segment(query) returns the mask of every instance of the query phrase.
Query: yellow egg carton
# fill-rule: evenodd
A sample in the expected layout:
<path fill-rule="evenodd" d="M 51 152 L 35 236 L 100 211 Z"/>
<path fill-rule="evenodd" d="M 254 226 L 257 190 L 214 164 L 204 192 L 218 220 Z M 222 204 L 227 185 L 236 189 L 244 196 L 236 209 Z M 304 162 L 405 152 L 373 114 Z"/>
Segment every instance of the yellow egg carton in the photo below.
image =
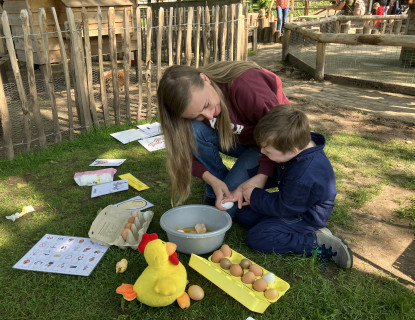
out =
<path fill-rule="evenodd" d="M 236 277 L 230 274 L 229 270 L 222 269 L 219 263 L 215 263 L 211 261 L 211 255 L 207 260 L 197 255 L 192 254 L 188 265 L 194 269 L 224 291 L 250 310 L 259 313 L 263 313 L 270 304 L 278 300 L 290 288 L 289 284 L 275 275 L 275 282 L 267 285 L 267 288 L 275 288 L 279 294 L 275 300 L 269 300 L 265 298 L 264 293 L 256 291 L 252 288 L 252 284 L 246 284 L 241 281 L 241 277 Z M 232 256 L 227 258 L 234 264 L 239 264 L 242 259 L 247 259 L 242 255 L 232 249 Z M 270 272 L 269 271 L 261 267 L 264 275 Z M 253 260 L 248 259 L 251 263 L 256 264 Z M 262 278 L 259 276 L 255 279 Z M 248 270 L 244 270 L 245 274 Z"/>

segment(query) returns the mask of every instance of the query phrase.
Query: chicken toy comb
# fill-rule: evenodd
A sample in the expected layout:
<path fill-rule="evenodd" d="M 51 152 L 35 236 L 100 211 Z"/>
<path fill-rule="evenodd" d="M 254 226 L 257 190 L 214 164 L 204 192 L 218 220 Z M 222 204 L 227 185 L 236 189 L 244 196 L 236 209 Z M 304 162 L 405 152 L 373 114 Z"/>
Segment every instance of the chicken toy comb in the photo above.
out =
<path fill-rule="evenodd" d="M 142 253 L 144 253 L 145 248 L 148 243 L 154 240 L 158 239 L 158 235 L 155 233 L 150 234 L 146 233 L 144 233 L 141 241 L 138 246 L 138 251 Z"/>

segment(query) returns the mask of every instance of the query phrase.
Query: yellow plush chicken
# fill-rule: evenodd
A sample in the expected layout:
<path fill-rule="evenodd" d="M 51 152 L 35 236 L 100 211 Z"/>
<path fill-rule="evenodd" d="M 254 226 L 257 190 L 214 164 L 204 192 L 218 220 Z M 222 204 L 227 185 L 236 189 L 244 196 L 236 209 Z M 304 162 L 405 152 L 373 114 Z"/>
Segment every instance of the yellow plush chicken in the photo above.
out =
<path fill-rule="evenodd" d="M 185 290 L 187 282 L 187 275 L 185 267 L 178 261 L 176 250 L 177 246 L 173 243 L 161 241 L 158 237 L 156 233 L 150 234 L 145 233 L 137 249 L 143 253 L 148 265 L 137 280 L 134 285 L 128 284 L 123 284 L 116 289 L 116 292 L 122 294 L 125 300 L 131 301 L 136 298 L 141 302 L 152 307 L 160 307 L 170 305 L 176 300 L 181 308 L 186 308 L 190 306 L 190 299 Z"/>

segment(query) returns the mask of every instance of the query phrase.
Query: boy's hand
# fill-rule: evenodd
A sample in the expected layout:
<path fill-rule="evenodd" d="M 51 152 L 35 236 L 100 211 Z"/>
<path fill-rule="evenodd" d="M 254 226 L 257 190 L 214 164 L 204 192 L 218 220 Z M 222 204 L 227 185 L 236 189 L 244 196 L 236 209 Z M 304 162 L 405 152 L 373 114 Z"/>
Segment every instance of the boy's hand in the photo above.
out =
<path fill-rule="evenodd" d="M 243 197 L 245 201 L 242 205 L 249 205 L 250 203 L 250 199 L 253 189 L 257 187 L 256 186 L 250 185 L 243 189 Z"/>

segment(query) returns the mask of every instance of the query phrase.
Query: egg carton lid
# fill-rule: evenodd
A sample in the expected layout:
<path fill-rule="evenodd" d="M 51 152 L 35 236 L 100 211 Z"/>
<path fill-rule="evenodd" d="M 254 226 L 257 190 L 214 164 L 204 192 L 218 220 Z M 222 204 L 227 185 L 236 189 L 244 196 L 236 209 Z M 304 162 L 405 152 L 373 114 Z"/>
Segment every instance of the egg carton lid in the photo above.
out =
<path fill-rule="evenodd" d="M 88 236 L 92 239 L 100 243 L 117 246 L 124 249 L 130 247 L 136 251 L 143 235 L 147 230 L 154 215 L 153 211 L 148 211 L 142 212 L 138 210 L 138 214 L 128 233 L 126 242 L 122 237 L 121 234 L 128 220 L 133 214 L 129 211 L 113 205 L 109 205 L 99 212 L 92 224 L 88 233 Z"/>

